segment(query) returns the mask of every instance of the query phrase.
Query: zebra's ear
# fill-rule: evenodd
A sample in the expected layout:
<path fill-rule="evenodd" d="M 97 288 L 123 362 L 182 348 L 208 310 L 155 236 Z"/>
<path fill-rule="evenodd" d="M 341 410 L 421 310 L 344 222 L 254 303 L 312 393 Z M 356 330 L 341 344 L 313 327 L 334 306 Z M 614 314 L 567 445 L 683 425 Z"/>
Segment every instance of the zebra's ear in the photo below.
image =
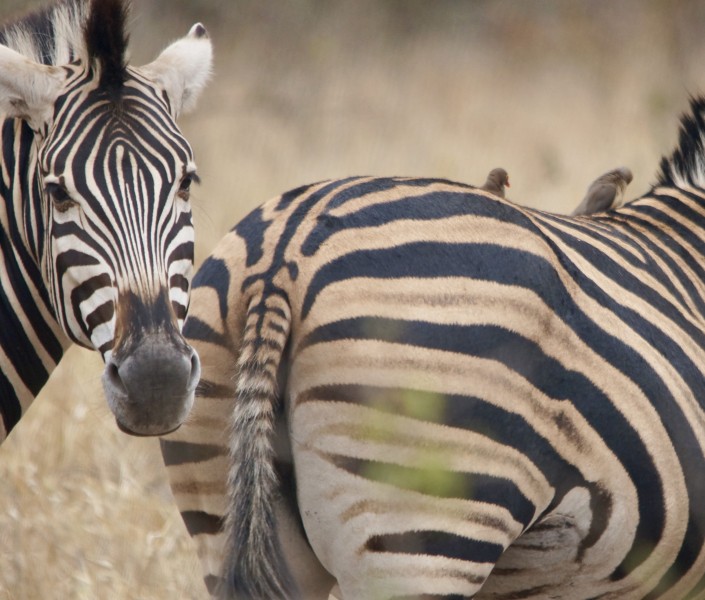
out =
<path fill-rule="evenodd" d="M 172 106 L 172 111 L 175 117 L 194 108 L 201 92 L 210 77 L 212 64 L 212 46 L 205 27 L 199 23 L 192 27 L 188 34 L 170 45 L 152 62 L 142 68 L 143 73 L 164 89 Z"/>
<path fill-rule="evenodd" d="M 0 116 L 12 118 L 18 117 L 27 121 L 33 129 L 39 130 L 43 124 L 49 121 L 52 115 L 54 103 L 65 81 L 65 75 L 63 70 L 57 67 L 47 66 L 33 61 L 4 45 L 0 45 Z"/>

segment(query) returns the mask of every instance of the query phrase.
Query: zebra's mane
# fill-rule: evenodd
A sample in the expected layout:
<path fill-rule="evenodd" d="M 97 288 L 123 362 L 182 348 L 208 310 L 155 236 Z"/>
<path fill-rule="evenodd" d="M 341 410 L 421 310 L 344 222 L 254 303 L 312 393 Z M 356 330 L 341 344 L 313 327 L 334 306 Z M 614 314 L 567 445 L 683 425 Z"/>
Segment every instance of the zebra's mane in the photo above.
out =
<path fill-rule="evenodd" d="M 99 64 L 100 80 L 100 87 L 112 93 L 119 92 L 126 78 L 126 54 L 128 39 L 126 31 L 126 26 L 128 7 L 122 0 L 93 0 L 85 29 L 86 48 L 89 59 Z"/>
<path fill-rule="evenodd" d="M 32 60 L 46 64 L 60 65 L 79 60 L 98 70 L 101 87 L 111 92 L 119 91 L 126 78 L 127 48 L 128 37 L 125 29 L 130 4 L 122 0 L 59 0 L 53 4 L 0 27 L 0 42 Z"/>
<path fill-rule="evenodd" d="M 690 111 L 682 115 L 680 123 L 678 145 L 670 156 L 664 156 L 661 160 L 657 185 L 662 185 L 684 187 L 693 186 L 705 188 L 705 97 L 699 96 L 690 98 Z"/>

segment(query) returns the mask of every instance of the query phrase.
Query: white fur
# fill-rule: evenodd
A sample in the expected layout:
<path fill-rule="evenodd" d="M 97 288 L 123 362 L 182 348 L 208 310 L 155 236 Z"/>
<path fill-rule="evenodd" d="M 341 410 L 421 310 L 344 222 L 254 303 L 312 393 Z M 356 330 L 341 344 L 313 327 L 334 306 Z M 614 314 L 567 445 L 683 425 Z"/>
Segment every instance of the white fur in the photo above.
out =
<path fill-rule="evenodd" d="M 168 46 L 155 60 L 142 68 L 142 73 L 164 89 L 172 104 L 172 108 L 175 117 L 194 108 L 201 92 L 210 77 L 212 64 L 212 45 L 202 25 L 196 24 L 191 29 L 187 35 Z M 200 30 L 202 35 L 197 35 Z"/>
<path fill-rule="evenodd" d="M 0 45 L 0 115 L 12 118 L 17 117 L 27 120 L 32 128 L 37 130 L 51 118 L 52 108 L 65 80 L 65 72 L 58 67 L 42 65 L 5 46 Z"/>

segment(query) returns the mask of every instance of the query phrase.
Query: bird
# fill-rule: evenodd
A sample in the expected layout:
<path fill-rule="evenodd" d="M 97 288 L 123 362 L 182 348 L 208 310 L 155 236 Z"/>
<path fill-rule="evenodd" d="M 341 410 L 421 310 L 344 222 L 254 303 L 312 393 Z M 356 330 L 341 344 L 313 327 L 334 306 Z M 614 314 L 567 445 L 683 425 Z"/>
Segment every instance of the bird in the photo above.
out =
<path fill-rule="evenodd" d="M 572 212 L 572 216 L 589 215 L 598 212 L 605 211 L 611 208 L 616 208 L 621 205 L 626 187 L 632 181 L 633 177 L 631 170 L 625 167 L 620 167 L 604 174 L 597 178 L 588 188 L 586 195 L 576 209 Z"/>
<path fill-rule="evenodd" d="M 505 198 L 505 187 L 510 187 L 509 179 L 507 171 L 502 168 L 495 168 L 490 171 L 484 184 L 480 189 L 487 191 L 502 198 Z"/>

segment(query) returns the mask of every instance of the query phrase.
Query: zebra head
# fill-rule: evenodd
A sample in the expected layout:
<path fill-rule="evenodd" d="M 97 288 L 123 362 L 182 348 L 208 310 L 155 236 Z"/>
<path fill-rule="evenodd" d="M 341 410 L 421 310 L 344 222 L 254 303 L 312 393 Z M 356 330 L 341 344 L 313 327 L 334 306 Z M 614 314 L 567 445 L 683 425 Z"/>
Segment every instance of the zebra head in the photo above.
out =
<path fill-rule="evenodd" d="M 197 23 L 186 36 L 170 45 L 151 63 L 138 69 L 127 64 L 126 8 L 120 0 L 94 0 L 89 4 L 70 0 L 49 16 L 55 36 L 75 18 L 80 33 L 63 32 L 64 37 L 81 37 L 64 48 L 57 40 L 51 60 L 31 60 L 24 54 L 0 45 L 0 111 L 23 120 L 34 144 L 35 173 L 31 183 L 36 201 L 24 205 L 28 243 L 38 264 L 56 320 L 72 341 L 100 352 L 105 362 L 103 389 L 120 428 L 135 435 L 158 435 L 177 428 L 188 414 L 200 373 L 199 357 L 180 334 L 188 306 L 195 243 L 188 190 L 197 177 L 191 148 L 174 121 L 180 113 L 192 108 L 210 73 L 212 48 L 204 27 Z"/>

